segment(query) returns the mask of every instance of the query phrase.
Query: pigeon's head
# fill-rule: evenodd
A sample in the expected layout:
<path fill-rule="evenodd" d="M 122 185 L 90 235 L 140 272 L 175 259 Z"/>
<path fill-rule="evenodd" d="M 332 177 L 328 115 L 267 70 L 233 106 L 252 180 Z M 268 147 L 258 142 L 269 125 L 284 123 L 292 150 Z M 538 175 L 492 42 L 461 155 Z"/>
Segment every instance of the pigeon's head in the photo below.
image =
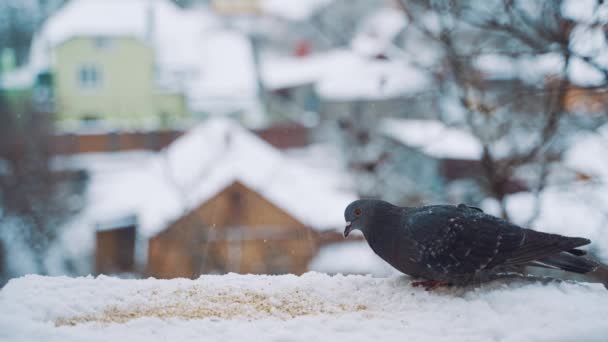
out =
<path fill-rule="evenodd" d="M 361 199 L 363 200 L 357 200 L 348 205 L 344 214 L 346 222 L 346 226 L 344 232 L 344 236 L 346 239 L 352 230 L 359 230 L 365 233 L 365 230 L 370 227 L 375 213 L 387 205 L 391 206 L 388 203 L 378 200 Z"/>

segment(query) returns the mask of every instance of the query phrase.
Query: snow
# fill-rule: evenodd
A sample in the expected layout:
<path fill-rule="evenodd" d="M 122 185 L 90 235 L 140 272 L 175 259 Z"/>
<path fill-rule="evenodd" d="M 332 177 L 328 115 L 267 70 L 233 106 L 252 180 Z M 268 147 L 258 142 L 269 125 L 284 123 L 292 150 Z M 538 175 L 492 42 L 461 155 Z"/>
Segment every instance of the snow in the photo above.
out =
<path fill-rule="evenodd" d="M 296 1 L 274 0 L 261 0 L 261 9 L 266 13 L 290 20 L 299 21 L 305 20 L 314 14 L 319 9 L 330 4 L 333 0 L 300 0 Z"/>
<path fill-rule="evenodd" d="M 381 60 L 366 58 L 353 53 L 337 53 L 331 61 L 330 66 L 316 85 L 316 89 L 320 96 L 330 99 L 337 100 L 364 99 L 368 100 L 383 99 L 415 94 L 427 90 L 431 83 L 428 74 L 404 60 Z"/>
<path fill-rule="evenodd" d="M 219 29 L 207 30 L 197 45 L 198 52 L 191 55 L 199 60 L 196 70 L 199 76 L 185 82 L 187 95 L 191 109 L 195 112 L 202 112 L 224 114 L 230 114 L 244 109 L 244 122 L 251 127 L 263 125 L 264 117 L 257 98 L 258 94 L 258 86 L 251 43 L 245 35 L 235 30 Z"/>
<path fill-rule="evenodd" d="M 353 242 L 347 242 L 330 244 L 321 248 L 316 256 L 309 265 L 309 270 L 319 272 L 331 274 L 370 274 L 374 276 L 384 276 L 396 274 L 399 272 L 385 262 L 371 250 L 367 242 L 363 241 L 355 241 Z M 351 236 L 356 236 L 359 234 L 354 234 Z"/>
<path fill-rule="evenodd" d="M 28 89 L 32 87 L 36 75 L 32 74 L 32 69 L 22 68 L 1 73 L 0 76 L 0 88 L 6 89 L 21 90 Z"/>
<path fill-rule="evenodd" d="M 411 287 L 409 277 L 374 278 L 367 276 L 331 276 L 315 273 L 308 273 L 302 276 L 261 276 L 247 275 L 203 276 L 195 280 L 180 279 L 166 280 L 121 280 L 104 276 L 80 278 L 28 276 L 10 281 L 0 292 L 0 338 L 4 341 L 100 341 L 115 340 L 148 341 L 185 340 L 232 341 L 254 340 L 273 341 L 371 341 L 491 341 L 604 341 L 607 333 L 608 297 L 604 288 L 597 284 L 549 283 L 544 285 L 529 281 L 496 282 L 470 289 L 441 289 L 433 292 Z"/>
<path fill-rule="evenodd" d="M 405 28 L 407 21 L 403 12 L 394 8 L 384 7 L 376 11 L 367 17 L 363 22 L 358 32 L 351 43 L 352 49 L 367 56 L 375 56 L 387 53 L 397 35 Z"/>
<path fill-rule="evenodd" d="M 318 54 L 307 57 L 295 58 L 296 57 L 276 56 L 270 55 L 262 57 L 261 70 L 261 76 L 266 87 L 272 89 L 280 89 L 309 84 L 314 84 L 324 73 L 328 68 L 327 64 L 328 56 L 324 54 Z"/>
<path fill-rule="evenodd" d="M 608 7 L 606 4 L 596 0 L 566 0 L 561 3 L 562 15 L 566 18 L 571 19 L 581 23 L 590 24 L 596 22 L 605 23 L 608 18 Z"/>
<path fill-rule="evenodd" d="M 487 79 L 494 80 L 502 80 L 519 79 L 529 84 L 535 84 L 542 83 L 552 76 L 561 76 L 563 69 L 563 59 L 561 55 L 557 53 L 547 53 L 536 55 L 523 55 L 515 57 L 497 54 L 484 54 L 474 58 L 473 65 L 482 72 Z M 605 83 L 605 79 L 601 71 L 592 66 L 578 57 L 571 57 L 568 69 L 568 76 L 571 82 L 580 86 L 589 86 L 602 85 Z M 576 38 L 574 42 L 583 42 L 583 44 L 589 44 L 588 36 Z M 576 51 L 577 44 L 573 47 Z M 608 53 L 606 49 L 604 54 Z"/>
<path fill-rule="evenodd" d="M 589 132 L 579 135 L 573 139 L 571 146 L 566 152 L 564 156 L 564 161 L 565 165 L 572 169 L 596 178 L 603 179 L 608 185 L 608 124 L 606 124 L 594 132 Z"/>
<path fill-rule="evenodd" d="M 420 149 L 423 153 L 436 158 L 463 159 L 476 160 L 480 160 L 483 150 L 482 145 L 478 139 L 466 130 L 447 126 L 441 122 L 436 120 L 421 120 L 389 118 L 383 120 L 380 126 L 380 130 L 386 135 L 408 146 Z"/>
<path fill-rule="evenodd" d="M 52 64 L 52 56 L 50 49 L 72 38 L 86 36 L 101 37 L 132 37 L 150 42 L 150 16 L 154 16 L 154 22 L 163 22 L 168 25 L 155 25 L 155 34 L 166 36 L 162 30 L 171 30 L 176 35 L 178 28 L 169 28 L 174 23 L 179 23 L 182 18 L 180 9 L 168 1 L 128 0 L 129 1 L 117 0 L 98 1 L 94 0 L 75 0 L 70 2 L 45 22 L 40 32 L 36 34 L 33 40 L 30 56 L 30 66 L 37 70 L 43 70 L 49 68 Z M 172 54 L 173 50 L 167 52 Z"/>
<path fill-rule="evenodd" d="M 379 60 L 363 56 L 350 50 L 337 49 L 329 52 L 306 57 L 288 57 L 266 56 L 262 62 L 262 78 L 266 86 L 272 89 L 277 89 L 307 84 L 314 84 L 316 92 L 322 97 L 333 100 L 366 99 L 370 100 L 391 98 L 421 92 L 427 89 L 431 83 L 427 74 L 404 60 L 393 61 L 389 60 Z"/>

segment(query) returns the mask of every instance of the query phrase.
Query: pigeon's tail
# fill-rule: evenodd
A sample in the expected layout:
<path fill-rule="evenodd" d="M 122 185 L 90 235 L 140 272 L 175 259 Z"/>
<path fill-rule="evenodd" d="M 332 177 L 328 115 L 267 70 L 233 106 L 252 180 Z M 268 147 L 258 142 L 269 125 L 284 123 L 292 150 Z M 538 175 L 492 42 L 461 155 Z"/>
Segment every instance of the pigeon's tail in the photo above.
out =
<path fill-rule="evenodd" d="M 584 274 L 590 281 L 599 282 L 603 284 L 608 290 L 608 266 L 603 264 L 588 257 L 576 255 L 577 253 L 562 252 L 558 254 L 553 255 L 537 260 L 542 264 L 569 272 Z"/>

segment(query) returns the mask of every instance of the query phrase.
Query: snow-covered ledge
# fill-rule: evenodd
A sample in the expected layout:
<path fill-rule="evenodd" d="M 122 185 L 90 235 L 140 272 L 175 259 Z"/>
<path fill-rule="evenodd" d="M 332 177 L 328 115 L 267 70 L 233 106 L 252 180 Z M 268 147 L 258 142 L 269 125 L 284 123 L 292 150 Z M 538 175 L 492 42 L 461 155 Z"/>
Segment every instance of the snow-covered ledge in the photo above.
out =
<path fill-rule="evenodd" d="M 551 282 L 547 285 L 529 281 L 496 282 L 470 289 L 441 289 L 431 292 L 411 287 L 408 277 L 375 278 L 363 276 L 332 276 L 316 273 L 309 273 L 302 276 L 265 276 L 243 275 L 203 276 L 196 280 L 123 280 L 104 276 L 80 278 L 28 276 L 10 281 L 0 292 L 0 341 L 105 341 L 118 340 L 141 341 L 225 340 L 244 341 L 368 341 L 372 339 L 386 341 L 604 341 L 608 335 L 608 292 L 601 285 Z"/>

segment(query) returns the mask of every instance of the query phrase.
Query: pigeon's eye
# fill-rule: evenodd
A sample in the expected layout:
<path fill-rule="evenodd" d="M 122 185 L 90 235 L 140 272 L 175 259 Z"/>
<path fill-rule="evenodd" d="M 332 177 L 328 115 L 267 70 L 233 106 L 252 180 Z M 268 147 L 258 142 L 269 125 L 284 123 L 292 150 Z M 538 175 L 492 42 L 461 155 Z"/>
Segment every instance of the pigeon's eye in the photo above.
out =
<path fill-rule="evenodd" d="M 357 216 L 360 216 L 362 212 L 363 211 L 359 208 L 357 208 L 354 210 L 354 214 Z"/>

